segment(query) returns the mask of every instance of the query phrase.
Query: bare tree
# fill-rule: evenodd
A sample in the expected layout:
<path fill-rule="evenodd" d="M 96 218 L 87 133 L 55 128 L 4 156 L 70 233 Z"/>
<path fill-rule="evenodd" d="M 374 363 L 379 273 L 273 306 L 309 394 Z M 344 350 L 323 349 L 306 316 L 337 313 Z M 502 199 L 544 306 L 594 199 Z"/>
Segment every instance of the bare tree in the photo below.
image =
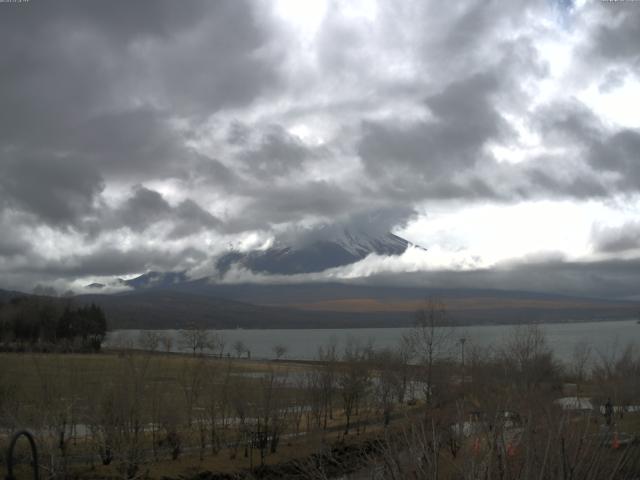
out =
<path fill-rule="evenodd" d="M 558 367 L 554 360 L 552 352 L 548 344 L 543 330 L 538 324 L 516 326 L 504 345 L 502 353 L 505 364 L 505 372 L 509 372 L 514 382 L 523 386 L 528 390 L 543 381 L 553 380 L 557 377 Z"/>
<path fill-rule="evenodd" d="M 194 359 L 184 358 L 182 364 L 179 375 L 177 379 L 181 389 L 185 403 L 185 407 L 187 418 L 187 426 L 191 427 L 193 419 L 193 412 L 201 396 L 204 387 L 205 377 L 205 359 Z"/>
<path fill-rule="evenodd" d="M 277 360 L 279 360 L 285 356 L 288 350 L 288 349 L 285 345 L 281 344 L 277 344 L 273 346 L 272 350 Z"/>
<path fill-rule="evenodd" d="M 412 347 L 406 336 L 402 336 L 395 351 L 392 352 L 392 356 L 393 366 L 392 373 L 395 377 L 395 380 L 392 385 L 398 402 L 402 404 L 405 400 L 411 376 L 411 367 Z"/>
<path fill-rule="evenodd" d="M 576 396 L 580 398 L 580 390 L 581 384 L 585 382 L 589 373 L 592 351 L 591 345 L 585 341 L 579 341 L 574 347 L 572 353 L 572 357 L 569 369 L 569 372 L 573 377 L 576 383 Z"/>
<path fill-rule="evenodd" d="M 138 336 L 137 342 L 139 347 L 143 350 L 151 352 L 155 352 L 160 344 L 161 337 L 157 332 L 151 331 L 141 331 Z"/>
<path fill-rule="evenodd" d="M 288 408 L 284 401 L 283 391 L 286 385 L 287 379 L 287 372 L 277 371 L 270 367 L 268 372 L 260 378 L 260 387 L 258 393 L 258 401 L 256 405 L 256 418 L 257 416 L 256 430 L 260 435 L 261 440 L 259 446 L 261 457 L 261 463 L 263 463 L 267 448 L 270 453 L 276 453 L 282 432 L 284 428 L 288 412 Z"/>
<path fill-rule="evenodd" d="M 599 390 L 599 400 L 603 401 L 607 398 L 613 400 L 615 410 L 622 416 L 628 404 L 640 402 L 640 357 L 635 344 L 629 343 L 624 348 L 620 348 L 616 341 L 608 354 L 599 351 L 599 357 L 593 368 L 593 377 Z"/>
<path fill-rule="evenodd" d="M 247 348 L 243 341 L 239 340 L 238 340 L 233 344 L 233 348 L 238 358 L 240 358 L 247 350 Z"/>
<path fill-rule="evenodd" d="M 224 337 L 221 333 L 214 333 L 210 335 L 208 344 L 208 348 L 210 349 L 213 354 L 221 358 L 223 357 L 226 345 L 226 341 Z"/>
<path fill-rule="evenodd" d="M 159 342 L 165 352 L 166 353 L 170 353 L 172 349 L 173 345 L 173 339 L 169 334 L 165 333 L 159 335 Z"/>
<path fill-rule="evenodd" d="M 182 348 L 186 350 L 190 350 L 195 357 L 198 351 L 202 356 L 204 350 L 209 348 L 210 342 L 209 334 L 207 330 L 192 325 L 188 328 L 180 331 L 180 343 Z"/>
<path fill-rule="evenodd" d="M 337 370 L 336 363 L 338 359 L 337 348 L 336 342 L 332 340 L 328 345 L 319 348 L 317 358 L 323 364 L 319 374 L 318 382 L 320 398 L 320 412 L 322 417 L 323 427 L 326 430 L 328 426 L 328 421 L 333 419 L 333 401 L 336 394 L 337 380 Z"/>
<path fill-rule="evenodd" d="M 378 408 L 382 413 L 384 426 L 387 427 L 390 422 L 392 412 L 396 402 L 396 398 L 394 394 L 397 388 L 396 384 L 399 379 L 396 373 L 397 363 L 394 351 L 389 350 L 383 350 L 375 354 L 374 363 L 376 374 L 374 385 L 374 389 L 375 401 Z"/>
<path fill-rule="evenodd" d="M 347 343 L 343 357 L 343 364 L 338 376 L 338 385 L 343 402 L 343 410 L 345 417 L 345 424 L 344 435 L 349 434 L 351 425 L 352 417 L 358 415 L 361 402 L 365 396 L 370 385 L 371 377 L 371 371 L 369 362 L 372 352 L 370 348 L 363 347 L 351 339 Z"/>
<path fill-rule="evenodd" d="M 129 479 L 134 478 L 140 474 L 139 469 L 145 460 L 144 447 L 144 426 L 146 422 L 146 412 L 144 406 L 144 394 L 147 384 L 149 369 L 149 355 L 139 355 L 129 352 L 121 356 L 118 360 L 115 374 L 108 383 L 103 384 L 98 400 L 97 409 L 93 414 L 95 418 L 92 423 L 95 427 L 94 436 L 97 440 L 97 446 L 102 462 L 106 465 L 114 461 L 116 467 L 122 478 Z"/>
<path fill-rule="evenodd" d="M 406 342 L 411 345 L 414 355 L 420 363 L 424 371 L 424 383 L 425 397 L 428 404 L 432 400 L 434 381 L 434 367 L 436 360 L 442 360 L 449 354 L 454 342 L 454 331 L 447 317 L 446 308 L 442 300 L 428 299 L 423 307 L 416 312 L 415 319 L 415 326 L 406 338 Z"/>

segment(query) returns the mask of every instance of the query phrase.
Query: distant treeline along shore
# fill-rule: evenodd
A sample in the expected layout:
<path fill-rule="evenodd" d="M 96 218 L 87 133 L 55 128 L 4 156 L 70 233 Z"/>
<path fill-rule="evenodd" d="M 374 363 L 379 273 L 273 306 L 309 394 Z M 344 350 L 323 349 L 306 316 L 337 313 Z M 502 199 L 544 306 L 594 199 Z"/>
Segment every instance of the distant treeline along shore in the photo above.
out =
<path fill-rule="evenodd" d="M 0 348 L 4 351 L 41 351 L 76 352 L 99 351 L 107 330 L 107 321 L 103 310 L 95 304 L 75 307 L 71 302 L 42 297 L 15 297 L 4 303 L 0 302 Z"/>

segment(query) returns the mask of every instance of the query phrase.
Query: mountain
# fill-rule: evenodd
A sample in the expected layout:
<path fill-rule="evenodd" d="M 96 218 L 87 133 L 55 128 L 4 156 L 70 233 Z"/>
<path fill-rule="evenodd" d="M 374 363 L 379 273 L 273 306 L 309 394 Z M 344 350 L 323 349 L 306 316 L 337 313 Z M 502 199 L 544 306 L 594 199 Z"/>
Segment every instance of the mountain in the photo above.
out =
<path fill-rule="evenodd" d="M 232 251 L 219 258 L 216 264 L 217 269 L 223 274 L 236 264 L 256 273 L 261 273 L 287 275 L 320 272 L 328 269 L 351 264 L 363 259 L 373 253 L 380 255 L 394 256 L 403 254 L 411 243 L 391 233 L 387 233 L 380 235 L 373 235 L 344 228 L 326 238 L 305 242 L 298 246 L 279 245 L 263 250 L 256 250 L 245 253 L 237 251 Z"/>
<path fill-rule="evenodd" d="M 638 302 L 618 301 L 527 292 L 461 289 L 434 289 L 357 285 L 345 283 L 305 283 L 284 285 L 244 284 L 213 284 L 205 279 L 171 284 L 170 288 L 153 286 L 111 294 L 86 294 L 64 299 L 83 304 L 95 303 L 104 309 L 111 329 L 128 328 L 147 328 L 151 329 L 180 328 L 193 324 L 215 328 L 323 328 L 402 327 L 410 326 L 415 318 L 415 311 L 423 307 L 425 297 L 437 298 L 445 303 L 449 320 L 456 324 L 509 324 L 525 322 L 550 322 L 615 320 L 635 318 L 640 307 Z M 0 290 L 0 303 L 16 296 L 31 296 L 23 293 Z"/>
<path fill-rule="evenodd" d="M 317 328 L 394 326 L 409 326 L 417 310 L 423 307 L 425 298 L 436 298 L 445 302 L 450 320 L 460 324 L 498 324 L 579 320 L 608 320 L 634 317 L 640 307 L 640 303 L 564 296 L 555 294 L 482 289 L 451 289 L 365 284 L 357 282 L 321 282 L 313 281 L 280 283 L 226 283 L 217 276 L 189 280 L 185 272 L 161 272 L 151 271 L 133 279 L 116 281 L 119 285 L 129 287 L 116 293 L 99 284 L 90 285 L 86 294 L 76 298 L 81 302 L 95 302 L 104 308 L 110 319 L 113 328 L 175 328 L 194 323 L 220 328 Z M 323 232 L 313 232 L 315 238 L 298 239 L 290 244 L 278 242 L 271 248 L 246 252 L 232 251 L 219 258 L 216 265 L 222 275 L 235 265 L 255 272 L 284 275 L 318 272 L 331 268 L 352 264 L 372 254 L 393 256 L 403 254 L 412 244 L 390 232 L 377 235 L 344 228 L 333 228 Z"/>
<path fill-rule="evenodd" d="M 171 289 L 174 285 L 189 282 L 185 272 L 163 272 L 151 271 L 137 277 L 127 280 L 117 278 L 108 285 L 101 283 L 92 283 L 85 286 L 86 290 L 98 292 L 109 287 L 114 287 L 120 290 L 124 287 L 128 287 L 134 290 L 148 289 L 152 288 L 163 289 Z"/>
<path fill-rule="evenodd" d="M 27 294 L 21 292 L 9 290 L 6 290 L 0 289 L 0 303 L 5 302 L 13 298 L 17 297 L 21 297 L 28 296 Z"/>
<path fill-rule="evenodd" d="M 434 289 L 356 285 L 345 283 L 305 283 L 285 285 L 243 284 L 212 284 L 205 280 L 173 284 L 171 288 L 145 288 L 109 295 L 91 294 L 74 297 L 81 303 L 95 303 L 105 309 L 111 328 L 180 328 L 190 324 L 221 328 L 339 328 L 410 326 L 415 318 L 415 311 L 423 307 L 425 297 L 434 297 L 445 303 L 449 320 L 458 324 L 509 324 L 525 322 L 554 322 L 627 319 L 635 317 L 640 306 L 638 302 L 616 301 L 526 292 L 462 289 Z"/>
<path fill-rule="evenodd" d="M 134 289 L 152 288 L 165 289 L 170 288 L 177 284 L 183 283 L 188 281 L 188 278 L 184 272 L 160 272 L 152 271 L 129 280 L 125 280 L 117 279 L 125 285 Z"/>
<path fill-rule="evenodd" d="M 177 329 L 192 325 L 213 328 L 324 328 L 409 326 L 411 317 L 405 315 L 373 314 L 366 312 L 337 312 L 328 316 L 325 312 L 303 311 L 292 308 L 275 307 L 255 304 L 216 297 L 211 295 L 197 294 L 177 291 L 152 288 L 111 295 L 88 294 L 75 297 L 75 301 L 84 304 L 94 303 L 103 308 L 108 319 L 110 329 Z"/>

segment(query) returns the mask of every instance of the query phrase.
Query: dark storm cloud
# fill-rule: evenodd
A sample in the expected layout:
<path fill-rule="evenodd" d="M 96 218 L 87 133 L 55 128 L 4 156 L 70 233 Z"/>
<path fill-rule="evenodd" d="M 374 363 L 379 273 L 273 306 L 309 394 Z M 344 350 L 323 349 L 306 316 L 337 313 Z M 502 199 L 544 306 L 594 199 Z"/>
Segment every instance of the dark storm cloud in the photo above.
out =
<path fill-rule="evenodd" d="M 270 32 L 260 21 L 257 10 L 243 0 L 228 2 L 195 1 L 182 5 L 170 0 L 138 2 L 134 5 L 123 1 L 105 3 L 94 0 L 85 1 L 33 2 L 28 5 L 3 10 L 0 26 L 0 38 L 4 47 L 0 57 L 3 64 L 2 101 L 12 108 L 4 111 L 3 120 L 13 126 L 12 135 L 35 124 L 34 112 L 40 114 L 40 121 L 63 120 L 63 128 L 75 120 L 81 120 L 96 109 L 103 110 L 130 100 L 169 107 L 175 112 L 208 114 L 220 108 L 245 104 L 277 82 L 277 58 L 268 49 Z"/>
<path fill-rule="evenodd" d="M 251 199 L 239 215 L 227 222 L 225 226 L 229 232 L 237 232 L 246 230 L 259 229 L 269 230 L 271 225 L 297 222 L 310 216 L 314 217 L 335 218 L 353 210 L 354 206 L 358 201 L 357 197 L 337 184 L 325 181 L 311 181 L 304 183 L 284 185 L 274 188 L 267 184 L 263 185 L 252 191 Z"/>
<path fill-rule="evenodd" d="M 184 177 L 197 160 L 197 155 L 190 149 L 185 146 L 185 138 L 169 125 L 169 119 L 162 112 L 149 108 L 138 108 L 130 110 L 105 113 L 88 118 L 66 143 L 72 148 L 76 148 L 86 163 L 97 165 L 104 174 L 112 178 L 127 178 L 136 177 L 142 179 L 165 178 L 170 177 L 177 178 Z"/>
<path fill-rule="evenodd" d="M 640 260 L 608 260 L 610 261 L 588 262 L 552 261 L 519 265 L 509 268 L 497 269 L 493 276 L 499 284 L 505 286 L 511 283 L 511 288 L 518 288 L 540 291 L 550 291 L 568 294 L 588 295 L 596 297 L 611 298 L 638 295 L 637 285 L 640 280 Z M 486 276 L 491 279 L 491 274 Z"/>
<path fill-rule="evenodd" d="M 532 109 L 532 84 L 549 76 L 550 69 L 541 58 L 540 38 L 550 32 L 539 18 L 546 14 L 544 2 L 490 2 L 475 0 L 445 7 L 438 2 L 380 0 L 375 21 L 344 14 L 348 3 L 332 2 L 318 31 L 303 42 L 271 11 L 273 4 L 240 0 L 208 2 L 63 0 L 55 2 L 33 1 L 1 7 L 0 34 L 0 214 L 19 224 L 15 234 L 0 234 L 0 271 L 27 282 L 27 277 L 49 279 L 183 269 L 209 261 L 211 252 L 201 252 L 202 245 L 227 242 L 232 234 L 291 235 L 301 242 L 347 226 L 378 234 L 403 226 L 423 201 L 507 202 L 544 198 L 605 198 L 620 192 L 633 193 L 640 187 L 638 130 L 613 127 L 572 98 L 569 84 L 565 100 Z M 579 51 L 603 71 L 597 84 L 604 90 L 622 84 L 638 66 L 638 9 L 600 6 L 602 15 L 587 25 Z M 520 141 L 514 118 L 540 137 L 544 150 L 517 164 L 494 159 L 493 144 L 511 147 Z M 48 245 L 48 257 L 28 242 L 20 249 L 26 231 L 46 225 L 38 234 L 64 237 L 59 252 Z M 571 284 L 584 280 L 546 264 L 540 271 L 554 272 Z M 569 21 L 577 7 L 558 0 L 559 8 Z M 123 236 L 132 248 L 123 251 L 109 243 Z M 615 241 L 601 241 L 601 250 L 621 250 Z M 172 250 L 157 249 L 157 240 L 172 246 Z M 602 271 L 615 278 L 617 270 L 604 266 Z M 300 138 L 291 132 L 309 131 Z"/>
<path fill-rule="evenodd" d="M 596 228 L 592 233 L 592 240 L 597 251 L 607 253 L 617 253 L 640 249 L 640 223 L 636 222 L 629 222 L 621 226 L 605 228 Z"/>
<path fill-rule="evenodd" d="M 589 174 L 577 174 L 573 172 L 568 175 L 558 172 L 557 165 L 562 163 L 562 158 L 548 157 L 537 161 L 535 166 L 518 169 L 527 183 L 518 191 L 523 199 L 535 197 L 560 198 L 587 199 L 609 197 L 610 189 L 597 175 Z"/>
<path fill-rule="evenodd" d="M 539 107 L 534 113 L 532 120 L 532 124 L 544 137 L 548 141 L 558 144 L 577 144 L 586 146 L 597 139 L 604 130 L 604 126 L 591 110 L 583 104 L 574 99 L 561 102 L 556 102 Z"/>
<path fill-rule="evenodd" d="M 593 59 L 594 55 L 602 58 L 611 62 L 624 62 L 628 65 L 632 65 L 639 74 L 640 60 L 640 53 L 637 46 L 640 42 L 640 9 L 632 2 L 599 2 L 598 13 L 609 21 L 598 24 L 590 39 L 589 45 L 590 49 L 587 53 L 588 58 Z"/>
<path fill-rule="evenodd" d="M 402 286 L 419 286 L 425 288 L 479 288 L 526 291 L 606 298 L 618 298 L 637 297 L 638 293 L 637 285 L 640 284 L 640 260 L 617 260 L 582 262 L 575 262 L 558 259 L 550 259 L 536 262 L 532 261 L 489 269 L 457 271 L 451 270 L 395 274 L 382 274 L 360 280 L 367 283 Z"/>
<path fill-rule="evenodd" d="M 0 77 L 0 207 L 32 213 L 38 220 L 60 228 L 75 226 L 82 229 L 85 216 L 96 216 L 95 204 L 106 183 L 170 178 L 188 178 L 205 160 L 185 145 L 186 139 L 172 123 L 176 115 L 202 117 L 225 107 L 246 105 L 278 82 L 277 52 L 269 50 L 270 34 L 266 22 L 261 22 L 258 10 L 244 1 L 218 2 L 195 1 L 182 5 L 170 0 L 155 2 L 105 2 L 90 1 L 32 2 L 3 9 L 0 19 L 0 63 L 3 73 Z M 196 211 L 193 204 L 183 204 L 179 216 L 189 218 L 175 229 L 176 236 L 194 230 L 194 217 L 210 227 L 216 220 Z M 122 218 L 130 227 L 135 222 L 126 216 Z"/>
<path fill-rule="evenodd" d="M 174 207 L 158 192 L 138 185 L 134 190 L 133 195 L 125 201 L 123 205 L 114 211 L 112 220 L 113 226 L 124 225 L 135 231 L 141 232 L 158 222 L 165 221 L 171 223 L 173 227 L 168 238 L 181 238 L 198 232 L 204 229 L 216 229 L 223 223 L 190 199 L 183 200 Z"/>
<path fill-rule="evenodd" d="M 509 131 L 508 126 L 496 109 L 492 98 L 500 84 L 494 74 L 478 74 L 464 80 L 452 83 L 439 93 L 425 99 L 425 105 L 432 117 L 406 125 L 395 125 L 390 123 L 370 122 L 363 124 L 363 136 L 359 144 L 358 151 L 366 169 L 372 177 L 388 179 L 386 187 L 391 194 L 395 190 L 408 193 L 418 198 L 460 197 L 461 190 L 465 190 L 462 185 L 453 181 L 455 175 L 467 172 L 483 159 L 482 147 L 489 139 L 499 139 Z M 469 186 L 471 191 L 484 191 L 486 186 L 477 182 Z M 491 194 L 490 189 L 483 193 Z"/>
<path fill-rule="evenodd" d="M 23 237 L 15 232 L 9 224 L 0 224 L 0 228 L 2 228 L 2 235 L 0 235 L 0 257 L 13 257 L 26 254 L 31 251 L 31 247 Z"/>
<path fill-rule="evenodd" d="M 107 180 L 143 181 L 158 178 L 186 178 L 199 159 L 185 144 L 185 139 L 172 124 L 174 116 L 207 115 L 225 107 L 245 105 L 277 82 L 277 60 L 269 50 L 269 32 L 257 17 L 257 10 L 243 1 L 225 2 L 194 1 L 184 6 L 172 1 L 148 2 L 110 2 L 108 6 L 102 2 L 33 2 L 4 9 L 0 18 L 0 62 L 3 74 L 0 78 L 0 155 L 1 185 L 4 205 L 31 212 L 48 223 L 66 226 L 90 211 L 93 201 Z"/>
<path fill-rule="evenodd" d="M 204 260 L 207 256 L 204 252 L 191 248 L 174 251 L 149 247 L 138 247 L 128 250 L 121 250 L 116 248 L 108 247 L 89 254 L 83 255 L 76 254 L 64 257 L 59 261 L 48 265 L 43 269 L 50 275 L 80 277 L 88 275 L 121 275 L 134 274 L 138 272 L 155 270 L 168 271 L 186 268 Z"/>
<path fill-rule="evenodd" d="M 218 218 L 206 211 L 190 198 L 181 202 L 174 208 L 175 217 L 175 225 L 169 235 L 170 238 L 182 238 L 204 230 L 214 230 L 221 229 L 223 223 Z"/>
<path fill-rule="evenodd" d="M 228 167 L 217 159 L 198 155 L 192 169 L 188 173 L 188 178 L 190 183 L 194 185 L 203 185 L 214 186 L 222 189 L 226 191 L 234 191 L 243 181 L 241 177 L 232 169 Z"/>
<path fill-rule="evenodd" d="M 319 154 L 315 151 L 307 147 L 300 139 L 288 133 L 285 129 L 278 125 L 273 125 L 268 127 L 266 132 L 262 135 L 255 147 L 243 151 L 240 155 L 240 159 L 244 165 L 245 171 L 254 177 L 271 179 L 275 177 L 285 176 L 302 170 L 306 161 Z"/>
<path fill-rule="evenodd" d="M 613 133 L 601 141 L 595 142 L 590 150 L 588 159 L 591 165 L 598 170 L 613 172 L 617 173 L 621 176 L 618 184 L 622 190 L 633 190 L 638 191 L 640 188 L 640 130 L 622 129 Z"/>
<path fill-rule="evenodd" d="M 594 196 L 601 196 L 604 187 L 609 195 L 624 192 L 637 192 L 640 188 L 640 130 L 636 129 L 608 127 L 585 106 L 574 101 L 547 105 L 534 114 L 541 133 L 549 144 L 574 147 L 579 156 L 594 172 L 591 178 L 583 177 L 578 185 L 578 193 L 591 190 Z M 617 178 L 606 183 L 599 181 L 598 176 L 607 173 L 617 174 Z M 574 189 L 569 188 L 565 193 L 575 193 Z"/>
<path fill-rule="evenodd" d="M 160 193 L 143 187 L 137 187 L 132 197 L 130 197 L 118 211 L 118 215 L 122 223 L 135 230 L 143 230 L 150 225 L 171 215 L 172 209 L 169 203 L 163 197 Z"/>
<path fill-rule="evenodd" d="M 73 156 L 59 155 L 43 152 L 30 152 L 26 154 L 7 149 L 0 155 L 0 193 L 4 207 L 32 214 L 41 222 L 64 227 L 74 224 L 84 215 L 93 211 L 94 200 L 104 187 L 103 179 L 94 167 L 83 162 L 81 158 Z"/>
<path fill-rule="evenodd" d="M 251 129 L 246 125 L 240 122 L 236 121 L 232 121 L 228 127 L 227 137 L 227 141 L 232 144 L 237 145 L 246 145 L 250 138 L 251 133 Z"/>

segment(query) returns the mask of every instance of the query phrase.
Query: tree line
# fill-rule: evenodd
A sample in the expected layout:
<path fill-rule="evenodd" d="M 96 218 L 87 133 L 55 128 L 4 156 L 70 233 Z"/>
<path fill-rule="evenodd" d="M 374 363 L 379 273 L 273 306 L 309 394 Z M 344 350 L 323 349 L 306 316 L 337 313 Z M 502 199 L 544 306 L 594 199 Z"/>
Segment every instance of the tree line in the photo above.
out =
<path fill-rule="evenodd" d="M 68 299 L 64 301 L 50 298 L 33 296 L 35 297 L 16 297 L 9 300 L 5 303 L 0 303 L 0 343 L 4 350 L 61 351 L 98 351 L 106 335 L 107 329 L 107 321 L 104 311 L 97 305 L 74 306 Z"/>

